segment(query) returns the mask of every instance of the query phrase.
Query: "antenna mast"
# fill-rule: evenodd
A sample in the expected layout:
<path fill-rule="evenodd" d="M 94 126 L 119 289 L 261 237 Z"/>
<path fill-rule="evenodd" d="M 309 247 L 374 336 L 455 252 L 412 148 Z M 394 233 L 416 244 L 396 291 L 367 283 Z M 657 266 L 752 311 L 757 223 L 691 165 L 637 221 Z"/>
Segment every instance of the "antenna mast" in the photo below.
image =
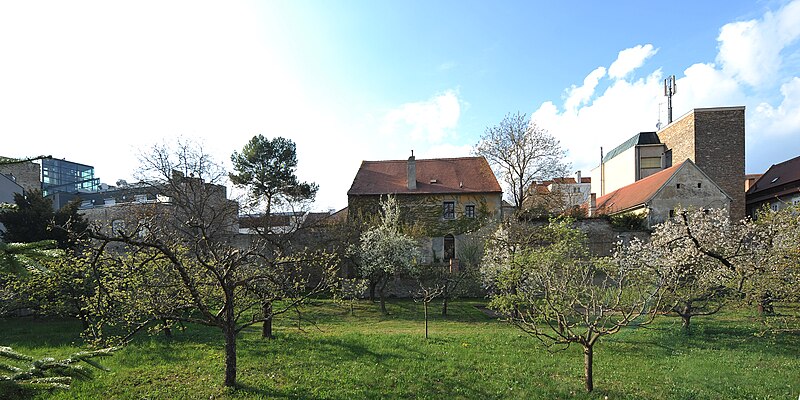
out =
<path fill-rule="evenodd" d="M 666 79 L 664 81 L 664 94 L 668 99 L 668 124 L 673 123 L 672 104 L 672 95 L 676 94 L 676 90 L 675 75 L 671 75 Z"/>

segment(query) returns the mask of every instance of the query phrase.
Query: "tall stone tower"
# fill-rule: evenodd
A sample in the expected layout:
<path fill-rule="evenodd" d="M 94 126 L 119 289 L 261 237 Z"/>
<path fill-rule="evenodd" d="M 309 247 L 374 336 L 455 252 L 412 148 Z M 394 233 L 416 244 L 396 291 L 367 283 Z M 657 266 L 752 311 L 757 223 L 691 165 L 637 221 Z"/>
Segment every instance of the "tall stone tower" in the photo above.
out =
<path fill-rule="evenodd" d="M 667 149 L 665 156 L 667 165 L 681 162 L 686 159 L 690 159 L 728 194 L 732 198 L 730 214 L 732 220 L 742 219 L 745 215 L 745 194 L 743 188 L 745 169 L 745 106 L 733 107 L 698 108 L 691 111 L 658 132 L 658 136 Z"/>

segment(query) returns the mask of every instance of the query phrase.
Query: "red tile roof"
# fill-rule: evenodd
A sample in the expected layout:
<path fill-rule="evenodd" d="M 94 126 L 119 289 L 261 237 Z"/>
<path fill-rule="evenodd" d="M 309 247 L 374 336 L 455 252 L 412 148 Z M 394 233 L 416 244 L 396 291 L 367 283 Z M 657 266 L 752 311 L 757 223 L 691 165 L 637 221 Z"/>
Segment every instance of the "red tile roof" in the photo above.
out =
<path fill-rule="evenodd" d="M 417 189 L 408 189 L 407 182 L 407 160 L 363 161 L 348 192 L 348 195 L 409 194 L 458 193 L 502 193 L 502 190 L 486 159 L 482 157 L 464 157 L 462 158 L 423 159 L 416 159 L 416 165 Z"/>
<path fill-rule="evenodd" d="M 683 162 L 637 181 L 598 198 L 596 202 L 598 214 L 611 214 L 633 208 L 643 204 L 650 200 L 653 196 L 674 174 L 684 163 Z"/>

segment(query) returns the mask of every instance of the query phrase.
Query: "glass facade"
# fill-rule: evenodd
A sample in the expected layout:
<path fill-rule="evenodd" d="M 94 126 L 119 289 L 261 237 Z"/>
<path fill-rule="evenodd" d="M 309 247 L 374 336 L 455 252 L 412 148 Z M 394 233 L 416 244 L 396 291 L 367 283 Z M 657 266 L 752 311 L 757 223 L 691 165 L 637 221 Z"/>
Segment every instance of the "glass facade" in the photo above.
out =
<path fill-rule="evenodd" d="M 59 192 L 73 193 L 78 192 L 97 191 L 99 188 L 99 178 L 94 178 L 94 167 L 64 160 L 52 159 L 42 159 L 42 191 L 44 196 Z"/>

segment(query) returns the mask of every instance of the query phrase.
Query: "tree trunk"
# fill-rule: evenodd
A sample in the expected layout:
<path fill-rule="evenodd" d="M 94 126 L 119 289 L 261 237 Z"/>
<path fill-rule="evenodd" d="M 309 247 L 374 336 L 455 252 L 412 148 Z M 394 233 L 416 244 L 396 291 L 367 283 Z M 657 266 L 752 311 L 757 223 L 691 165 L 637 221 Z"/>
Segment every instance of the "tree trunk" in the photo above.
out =
<path fill-rule="evenodd" d="M 388 283 L 388 279 L 384 281 L 379 289 L 380 303 L 380 307 L 382 314 L 387 315 L 388 313 L 386 309 L 385 300 L 385 289 Z"/>
<path fill-rule="evenodd" d="M 765 291 L 760 297 L 758 303 L 758 309 L 759 315 L 763 316 L 768 315 L 774 315 L 774 309 L 772 303 L 772 296 L 770 291 Z"/>
<path fill-rule="evenodd" d="M 428 302 L 426 301 L 424 301 L 424 308 L 425 328 L 425 339 L 428 339 Z"/>
<path fill-rule="evenodd" d="M 230 325 L 223 328 L 225 339 L 225 376 L 224 385 L 227 387 L 232 387 L 236 385 L 237 363 L 236 336 L 235 327 L 230 323 L 227 324 Z"/>
<path fill-rule="evenodd" d="M 164 319 L 162 321 L 163 325 L 164 323 L 164 327 L 162 330 L 164 334 L 167 338 L 171 338 L 172 337 L 172 333 L 168 320 Z"/>
<path fill-rule="evenodd" d="M 369 301 L 374 303 L 375 299 L 375 295 L 376 287 L 378 283 L 375 279 L 370 282 L 369 289 Z"/>
<path fill-rule="evenodd" d="M 688 332 L 690 329 L 690 322 L 692 315 L 690 314 L 681 314 L 682 322 L 682 328 L 684 332 Z"/>
<path fill-rule="evenodd" d="M 443 295 L 442 310 L 442 316 L 447 316 L 448 306 L 448 296 L 449 298 L 448 287 L 447 283 L 444 287 L 442 295 Z"/>
<path fill-rule="evenodd" d="M 262 312 L 265 319 L 262 326 L 262 338 L 271 339 L 273 338 L 272 321 L 272 301 L 264 300 L 262 303 Z"/>
<path fill-rule="evenodd" d="M 584 345 L 583 349 L 584 351 L 584 363 L 585 381 L 585 385 L 587 392 L 593 392 L 593 345 L 589 346 Z"/>
<path fill-rule="evenodd" d="M 690 324 L 693 310 L 691 304 L 686 304 L 683 308 L 677 312 L 682 319 L 682 328 L 684 332 L 688 332 L 690 329 Z"/>

